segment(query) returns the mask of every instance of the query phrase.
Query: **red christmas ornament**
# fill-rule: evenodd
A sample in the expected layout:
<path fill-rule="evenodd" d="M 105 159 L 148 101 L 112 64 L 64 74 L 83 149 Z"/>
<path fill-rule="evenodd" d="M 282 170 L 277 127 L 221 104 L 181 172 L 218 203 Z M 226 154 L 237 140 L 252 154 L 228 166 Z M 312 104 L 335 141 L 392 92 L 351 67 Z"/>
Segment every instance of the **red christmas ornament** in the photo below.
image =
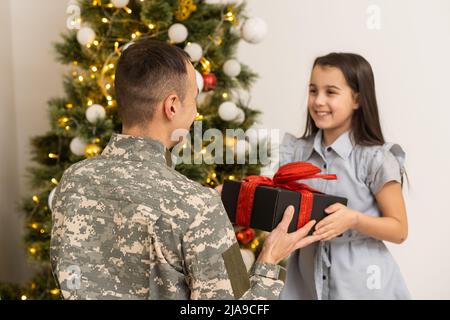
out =
<path fill-rule="evenodd" d="M 253 229 L 249 228 L 247 229 L 242 231 L 238 231 L 236 234 L 236 237 L 239 242 L 244 245 L 248 244 L 248 243 L 254 239 L 255 233 Z"/>
<path fill-rule="evenodd" d="M 203 74 L 204 85 L 203 90 L 203 91 L 207 92 L 206 91 L 214 90 L 217 85 L 217 77 L 212 73 L 206 73 L 208 74 Z"/>

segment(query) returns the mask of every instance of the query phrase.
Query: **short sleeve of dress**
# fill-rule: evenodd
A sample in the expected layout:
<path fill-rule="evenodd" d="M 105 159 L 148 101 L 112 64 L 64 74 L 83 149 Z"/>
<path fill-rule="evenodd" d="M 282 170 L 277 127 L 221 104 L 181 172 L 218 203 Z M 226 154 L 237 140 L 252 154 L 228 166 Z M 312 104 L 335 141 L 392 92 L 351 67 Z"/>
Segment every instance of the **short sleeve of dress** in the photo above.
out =
<path fill-rule="evenodd" d="M 280 166 L 290 163 L 294 161 L 296 145 L 297 145 L 298 138 L 297 138 L 293 135 L 287 132 L 284 136 L 280 145 L 279 152 Z"/>
<path fill-rule="evenodd" d="M 403 150 L 398 144 L 387 143 L 378 148 L 370 155 L 367 179 L 367 184 L 369 188 L 374 195 L 378 193 L 383 187 L 387 183 L 391 181 L 396 181 L 402 184 L 402 177 L 404 173 L 405 152 Z"/>

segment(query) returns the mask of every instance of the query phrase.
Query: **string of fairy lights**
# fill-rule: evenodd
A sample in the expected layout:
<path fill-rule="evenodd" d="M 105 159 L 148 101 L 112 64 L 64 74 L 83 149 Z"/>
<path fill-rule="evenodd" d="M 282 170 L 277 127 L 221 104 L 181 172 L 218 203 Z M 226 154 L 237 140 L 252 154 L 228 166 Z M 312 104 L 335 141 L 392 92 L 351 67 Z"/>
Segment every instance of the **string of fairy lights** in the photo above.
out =
<path fill-rule="evenodd" d="M 69 24 L 82 26 L 77 32 L 77 39 L 84 55 L 93 61 L 98 61 L 87 68 L 74 59 L 70 65 L 70 74 L 75 84 L 82 84 L 98 89 L 84 98 L 82 107 L 73 102 L 65 102 L 65 109 L 84 108 L 87 121 L 92 125 L 92 139 L 86 142 L 75 133 L 80 125 L 75 118 L 62 114 L 56 119 L 57 127 L 73 136 L 69 147 L 74 155 L 87 158 L 99 155 L 102 151 L 100 138 L 96 136 L 96 126 L 107 117 L 110 112 L 117 104 L 113 94 L 116 63 L 122 52 L 137 39 L 152 38 L 167 34 L 167 41 L 172 44 L 185 44 L 184 50 L 189 54 L 196 71 L 199 90 L 205 94 L 217 87 L 217 78 L 211 71 L 216 65 L 208 56 L 208 50 L 223 44 L 224 24 L 231 24 L 230 30 L 250 43 L 257 43 L 263 40 L 267 31 L 264 21 L 259 18 L 248 18 L 242 22 L 236 11 L 236 4 L 223 5 L 228 1 L 206 0 L 202 1 L 209 5 L 221 5 L 222 10 L 215 29 L 202 49 L 198 43 L 186 42 L 189 32 L 183 24 L 198 8 L 193 0 L 179 0 L 174 15 L 177 22 L 168 27 L 162 28 L 157 21 L 145 23 L 138 19 L 124 18 L 122 14 L 132 15 L 133 11 L 129 6 L 130 0 L 92 0 L 92 7 L 102 8 L 103 16 L 98 18 L 100 23 L 108 26 L 107 31 L 98 36 L 88 24 L 84 25 L 81 18 L 76 18 Z M 48 182 L 50 191 L 47 203 L 42 203 L 39 194 L 32 195 L 32 201 L 35 207 L 30 216 L 29 228 L 41 236 L 49 236 L 51 226 L 34 220 L 34 215 L 41 206 L 46 213 L 50 213 L 54 191 L 59 182 L 55 177 L 51 177 Z M 218 109 L 218 115 L 224 121 L 232 121 L 239 124 L 245 121 L 245 112 L 231 100 L 239 96 L 239 92 L 220 92 L 223 102 Z M 257 250 L 261 239 L 247 229 L 237 231 L 236 235 L 241 243 L 246 244 L 253 250 Z M 136 26 L 127 38 L 116 38 L 111 36 L 112 29 L 118 22 Z M 225 62 L 222 68 L 225 75 L 235 79 L 241 72 L 241 65 L 235 58 Z M 215 170 L 207 173 L 206 184 L 213 186 L 221 183 Z M 58 149 L 48 153 L 48 158 L 54 160 L 59 164 L 62 145 L 60 138 Z M 28 246 L 28 253 L 35 258 L 43 248 L 37 243 Z M 106 46 L 112 45 L 113 49 L 103 62 L 99 53 Z M 237 144 L 236 138 L 225 137 L 225 144 L 233 146 Z M 59 288 L 52 288 L 47 290 L 51 295 L 60 296 Z M 208 116 L 198 113 L 196 117 L 197 121 L 205 120 Z M 237 177 L 233 173 L 224 178 L 233 180 Z M 136 4 L 143 3 L 147 0 L 134 0 Z M 28 299 L 27 294 L 22 294 L 21 300 Z M 31 283 L 31 289 L 36 289 L 36 283 Z M 100 92 L 101 96 L 93 97 Z M 41 197 L 45 197 L 48 193 L 44 193 Z M 205 147 L 200 152 L 205 153 Z"/>

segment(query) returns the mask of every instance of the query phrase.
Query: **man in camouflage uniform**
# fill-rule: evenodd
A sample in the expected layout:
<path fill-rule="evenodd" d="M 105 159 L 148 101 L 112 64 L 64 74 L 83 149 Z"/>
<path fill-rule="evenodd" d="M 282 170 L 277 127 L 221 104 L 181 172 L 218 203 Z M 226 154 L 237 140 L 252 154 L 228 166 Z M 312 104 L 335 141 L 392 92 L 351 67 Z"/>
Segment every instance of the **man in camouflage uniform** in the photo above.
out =
<path fill-rule="evenodd" d="M 175 171 L 167 151 L 177 143 L 169 139 L 175 129 L 189 129 L 195 117 L 197 89 L 195 71 L 184 52 L 179 48 L 154 40 L 141 40 L 124 51 L 117 66 L 116 81 L 116 94 L 123 123 L 123 134 L 114 134 L 101 155 L 75 164 L 64 173 L 53 200 L 53 223 L 51 245 L 51 260 L 54 273 L 65 299 L 262 299 L 277 299 L 284 284 L 284 269 L 276 264 L 295 250 L 318 240 L 318 236 L 305 237 L 314 222 L 289 235 L 287 229 L 293 214 L 293 209 L 286 210 L 284 219 L 269 236 L 257 261 L 248 277 L 233 229 L 224 209 L 217 191 L 203 187 Z"/>

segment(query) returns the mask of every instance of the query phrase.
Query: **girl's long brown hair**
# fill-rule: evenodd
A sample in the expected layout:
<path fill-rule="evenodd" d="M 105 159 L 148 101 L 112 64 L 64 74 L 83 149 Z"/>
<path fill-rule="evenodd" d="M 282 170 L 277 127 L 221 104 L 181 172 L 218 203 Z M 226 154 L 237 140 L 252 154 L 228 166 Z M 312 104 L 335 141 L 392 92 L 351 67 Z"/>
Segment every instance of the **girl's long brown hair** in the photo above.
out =
<path fill-rule="evenodd" d="M 335 67 L 340 69 L 353 92 L 359 96 L 359 107 L 353 114 L 351 127 L 354 140 L 356 144 L 368 146 L 381 145 L 385 143 L 381 128 L 375 91 L 375 85 L 373 72 L 369 63 L 360 55 L 349 53 L 331 53 L 316 59 L 312 67 L 321 66 L 328 66 Z M 302 138 L 307 138 L 315 134 L 318 130 L 308 111 L 305 131 Z"/>

